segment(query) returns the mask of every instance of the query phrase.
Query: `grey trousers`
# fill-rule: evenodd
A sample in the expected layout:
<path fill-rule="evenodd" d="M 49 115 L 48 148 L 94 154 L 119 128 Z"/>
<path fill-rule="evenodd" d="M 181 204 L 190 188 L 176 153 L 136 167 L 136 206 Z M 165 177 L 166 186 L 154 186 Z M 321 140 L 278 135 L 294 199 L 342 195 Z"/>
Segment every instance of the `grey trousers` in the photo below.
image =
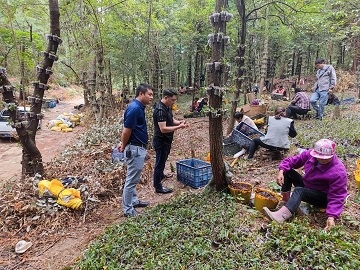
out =
<path fill-rule="evenodd" d="M 142 147 L 138 146 L 131 145 L 127 145 L 124 151 L 125 161 L 127 165 L 127 173 L 125 183 L 123 189 L 123 194 L 122 198 L 123 208 L 124 214 L 132 214 L 134 210 L 133 205 L 139 202 L 137 196 L 136 189 L 136 185 L 139 183 L 142 170 L 143 170 L 146 153 L 146 149 Z M 128 153 L 129 150 L 131 154 Z"/>

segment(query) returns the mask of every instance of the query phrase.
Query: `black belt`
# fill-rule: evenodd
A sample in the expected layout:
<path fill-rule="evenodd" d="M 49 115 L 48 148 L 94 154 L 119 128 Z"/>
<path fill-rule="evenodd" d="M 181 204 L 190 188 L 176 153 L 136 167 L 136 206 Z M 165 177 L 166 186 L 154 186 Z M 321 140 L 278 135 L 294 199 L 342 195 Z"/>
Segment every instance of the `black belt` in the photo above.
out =
<path fill-rule="evenodd" d="M 142 147 L 146 149 L 147 147 L 147 145 L 145 144 L 140 143 L 136 142 L 129 142 L 129 145 L 132 145 Z"/>

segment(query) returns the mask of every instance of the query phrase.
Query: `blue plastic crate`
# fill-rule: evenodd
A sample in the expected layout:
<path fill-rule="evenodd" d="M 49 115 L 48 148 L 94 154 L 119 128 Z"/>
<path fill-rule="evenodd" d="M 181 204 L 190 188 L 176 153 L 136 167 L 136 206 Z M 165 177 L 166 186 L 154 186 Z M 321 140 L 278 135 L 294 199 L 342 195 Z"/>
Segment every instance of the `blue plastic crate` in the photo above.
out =
<path fill-rule="evenodd" d="M 177 174 L 177 179 L 186 185 L 190 186 L 194 188 L 199 188 L 204 186 L 208 183 L 212 176 L 211 164 L 207 162 L 201 160 L 195 159 L 187 159 L 176 162 Z"/>
<path fill-rule="evenodd" d="M 263 133 L 255 129 L 243 122 L 241 122 L 233 131 L 231 137 L 231 139 L 242 147 L 248 150 L 250 146 L 250 143 L 252 139 L 257 137 L 266 136 Z"/>

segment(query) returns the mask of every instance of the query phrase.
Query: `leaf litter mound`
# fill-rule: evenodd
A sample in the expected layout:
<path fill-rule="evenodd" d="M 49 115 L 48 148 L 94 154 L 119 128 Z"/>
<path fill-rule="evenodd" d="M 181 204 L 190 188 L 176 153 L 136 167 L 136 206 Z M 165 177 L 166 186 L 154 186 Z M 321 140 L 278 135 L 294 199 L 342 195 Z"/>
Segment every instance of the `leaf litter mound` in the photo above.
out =
<path fill-rule="evenodd" d="M 1 234 L 0 245 L 0 264 L 7 262 L 10 266 L 15 263 L 5 259 L 11 254 L 18 263 L 30 260 L 29 256 L 39 256 L 49 248 L 49 239 L 43 239 L 51 236 L 51 242 L 54 243 L 61 239 L 61 234 L 66 233 L 74 227 L 88 223 L 101 221 L 104 217 L 103 212 L 107 204 L 119 204 L 118 200 L 126 175 L 126 167 L 120 163 L 112 163 L 111 158 L 113 148 L 119 141 L 119 131 L 123 119 L 111 118 L 101 126 L 94 125 L 79 137 L 75 143 L 67 148 L 59 155 L 45 165 L 45 176 L 26 177 L 20 181 L 11 181 L 4 183 L 0 195 Z M 39 181 L 44 179 L 48 180 L 57 179 L 63 182 L 65 188 L 74 188 L 81 191 L 82 206 L 77 210 L 70 209 L 59 205 L 54 197 L 40 197 L 37 185 Z M 13 248 L 19 239 L 30 240 L 37 243 L 36 247 L 44 247 L 43 250 L 35 250 L 33 246 L 22 258 L 13 254 Z M 141 179 L 140 185 L 147 185 L 152 177 L 152 166 L 151 162 L 146 162 Z"/>

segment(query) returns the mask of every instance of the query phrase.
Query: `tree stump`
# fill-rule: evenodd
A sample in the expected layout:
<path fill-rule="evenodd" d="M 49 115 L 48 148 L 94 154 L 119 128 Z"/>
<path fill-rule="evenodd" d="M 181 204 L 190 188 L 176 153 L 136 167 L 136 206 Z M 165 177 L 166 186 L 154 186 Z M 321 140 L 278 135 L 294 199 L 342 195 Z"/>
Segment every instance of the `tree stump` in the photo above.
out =
<path fill-rule="evenodd" d="M 338 119 L 340 119 L 341 115 L 340 114 L 340 110 L 339 106 L 335 106 L 333 113 L 333 120 Z"/>

